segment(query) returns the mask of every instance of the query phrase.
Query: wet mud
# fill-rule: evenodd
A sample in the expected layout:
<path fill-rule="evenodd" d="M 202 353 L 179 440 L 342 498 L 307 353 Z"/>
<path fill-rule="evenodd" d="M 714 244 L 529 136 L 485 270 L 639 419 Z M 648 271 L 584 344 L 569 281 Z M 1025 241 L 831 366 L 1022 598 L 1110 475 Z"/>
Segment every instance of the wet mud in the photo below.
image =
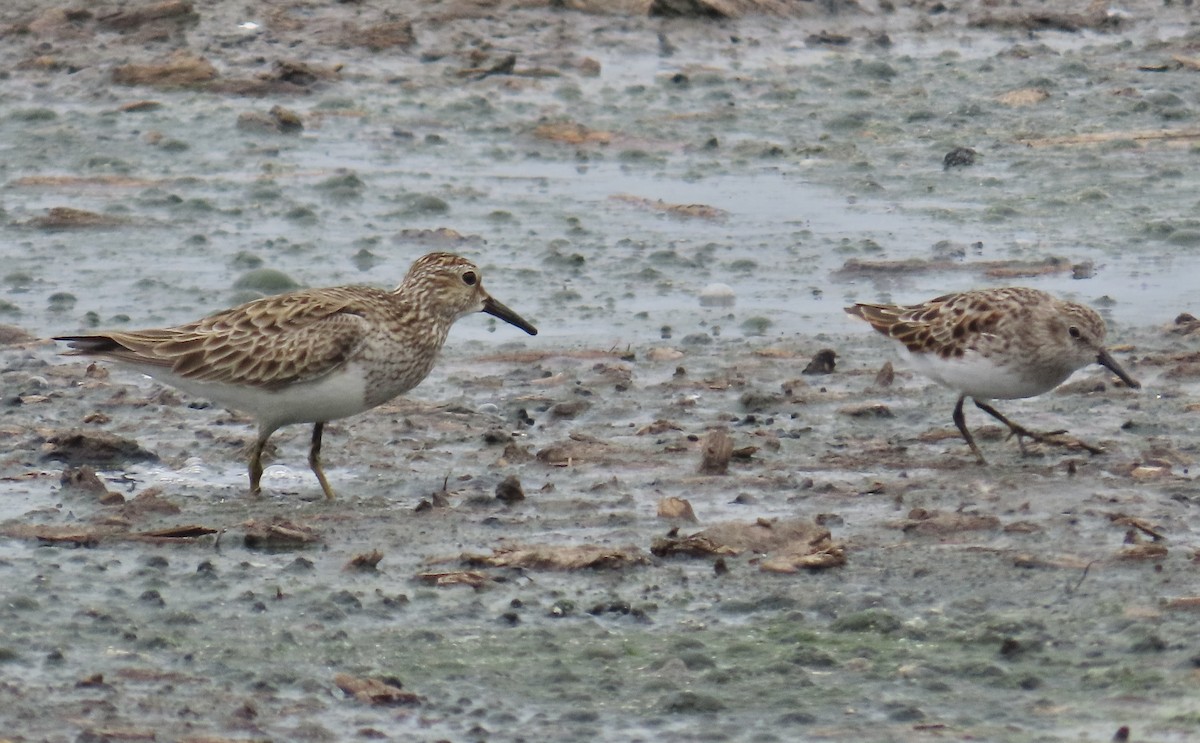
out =
<path fill-rule="evenodd" d="M 549 3 L 270 4 L 126 3 L 94 8 L 21 0 L 0 11 L 2 74 L 0 232 L 0 735 L 9 740 L 574 740 L 585 741 L 996 740 L 1190 740 L 1197 729 L 1195 620 L 1200 601 L 1193 514 L 1200 358 L 1193 294 L 1200 226 L 1195 217 L 1200 27 L 1190 3 L 1073 4 L 1052 10 L 974 3 L 745 3 L 667 3 Z M 253 422 L 120 368 L 61 356 L 49 335 L 181 323 L 263 293 L 346 282 L 393 286 L 419 254 L 458 251 L 478 261 L 491 294 L 539 326 L 533 339 L 480 314 L 460 320 L 430 378 L 405 397 L 325 428 L 324 467 L 340 499 L 327 503 L 307 466 L 307 426 L 276 433 L 260 499 L 245 494 Z M 1031 430 L 1063 430 L 1104 451 L 1016 442 L 978 410 L 966 417 L 990 465 L 979 466 L 950 421 L 955 395 L 907 369 L 885 340 L 841 311 L 851 301 L 917 302 L 958 288 L 1028 284 L 1097 307 L 1108 321 L 1111 351 L 1144 387 L 1132 391 L 1095 366 L 1045 396 L 996 406 Z"/>

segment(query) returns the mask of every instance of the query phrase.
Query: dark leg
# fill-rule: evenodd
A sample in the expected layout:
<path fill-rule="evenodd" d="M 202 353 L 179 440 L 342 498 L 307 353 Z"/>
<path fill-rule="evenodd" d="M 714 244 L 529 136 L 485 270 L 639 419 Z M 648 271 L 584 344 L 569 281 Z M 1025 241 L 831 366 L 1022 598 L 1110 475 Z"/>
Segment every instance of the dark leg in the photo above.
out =
<path fill-rule="evenodd" d="M 958 398 L 953 415 L 953 419 L 955 423 L 971 450 L 975 455 L 980 465 L 987 465 L 986 461 L 965 424 L 965 419 L 963 411 L 963 405 L 967 395 L 962 395 Z"/>
<path fill-rule="evenodd" d="M 1063 439 L 1059 437 L 1067 431 L 1061 430 L 1046 432 L 1037 432 L 1031 431 L 1011 421 L 988 404 L 975 399 L 975 406 L 992 416 L 1009 428 L 1011 434 L 1016 436 L 1023 452 L 1023 439 L 1028 438 L 1036 442 L 1050 444 L 1067 447 L 1076 446 L 1094 454 L 1099 454 L 1105 452 L 1102 448 L 1091 445 L 1077 439 Z"/>
<path fill-rule="evenodd" d="M 324 422 L 318 422 L 314 424 L 309 460 L 310 467 L 316 476 L 322 488 L 327 499 L 331 501 L 335 499 L 335 495 L 323 471 L 320 460 L 320 454 Z"/>

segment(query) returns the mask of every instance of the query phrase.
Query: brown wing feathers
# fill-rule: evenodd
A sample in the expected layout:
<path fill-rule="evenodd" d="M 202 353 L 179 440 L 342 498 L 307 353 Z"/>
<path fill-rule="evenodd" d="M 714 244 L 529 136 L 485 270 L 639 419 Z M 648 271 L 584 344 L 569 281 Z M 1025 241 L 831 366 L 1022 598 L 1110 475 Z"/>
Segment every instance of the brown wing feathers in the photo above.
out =
<path fill-rule="evenodd" d="M 344 297 L 308 295 L 269 297 L 235 311 L 228 310 L 190 324 L 172 328 L 65 337 L 77 354 L 99 355 L 130 363 L 168 368 L 179 376 L 197 381 L 235 383 L 271 389 L 322 376 L 344 363 L 364 341 L 367 323 Z"/>
<path fill-rule="evenodd" d="M 866 320 L 879 332 L 900 341 L 912 353 L 933 353 L 945 358 L 961 357 L 977 337 L 992 332 L 1003 314 L 981 299 L 973 298 L 969 306 L 964 306 L 965 295 L 945 295 L 920 305 L 904 306 L 858 304 L 845 309 L 848 313 Z"/>

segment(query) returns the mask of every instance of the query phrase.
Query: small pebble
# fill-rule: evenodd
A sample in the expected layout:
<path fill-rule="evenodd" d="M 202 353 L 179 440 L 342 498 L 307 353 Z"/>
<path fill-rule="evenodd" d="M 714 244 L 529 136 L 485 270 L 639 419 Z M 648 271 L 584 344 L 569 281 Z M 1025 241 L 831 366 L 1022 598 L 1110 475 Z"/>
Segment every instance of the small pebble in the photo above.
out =
<path fill-rule="evenodd" d="M 521 501 L 525 499 L 525 494 L 518 478 L 515 476 L 510 475 L 497 485 L 495 493 L 496 498 L 506 503 L 511 503 Z"/>
<path fill-rule="evenodd" d="M 710 307 L 726 307 L 733 306 L 736 300 L 736 296 L 733 289 L 725 283 L 712 283 L 703 288 L 700 292 L 699 296 L 701 306 Z"/>

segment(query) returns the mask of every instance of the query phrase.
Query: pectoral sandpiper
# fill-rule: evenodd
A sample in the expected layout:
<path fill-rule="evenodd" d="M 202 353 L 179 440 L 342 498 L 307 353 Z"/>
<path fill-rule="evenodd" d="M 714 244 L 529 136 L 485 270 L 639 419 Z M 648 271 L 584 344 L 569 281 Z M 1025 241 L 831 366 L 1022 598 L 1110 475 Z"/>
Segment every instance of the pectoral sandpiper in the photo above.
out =
<path fill-rule="evenodd" d="M 258 299 L 188 324 L 168 328 L 57 337 L 70 344 L 72 355 L 91 355 L 120 362 L 191 394 L 256 417 L 259 431 L 249 462 L 250 491 L 261 493 L 262 454 L 269 437 L 281 426 L 298 423 L 314 423 L 308 462 L 328 500 L 335 496 L 322 468 L 320 453 L 324 423 L 371 409 L 417 386 L 429 373 L 453 323 L 465 315 L 483 311 L 536 336 L 537 328 L 484 291 L 479 270 L 472 262 L 450 253 L 434 252 L 417 259 L 394 292 L 362 285 L 303 290 Z"/>

